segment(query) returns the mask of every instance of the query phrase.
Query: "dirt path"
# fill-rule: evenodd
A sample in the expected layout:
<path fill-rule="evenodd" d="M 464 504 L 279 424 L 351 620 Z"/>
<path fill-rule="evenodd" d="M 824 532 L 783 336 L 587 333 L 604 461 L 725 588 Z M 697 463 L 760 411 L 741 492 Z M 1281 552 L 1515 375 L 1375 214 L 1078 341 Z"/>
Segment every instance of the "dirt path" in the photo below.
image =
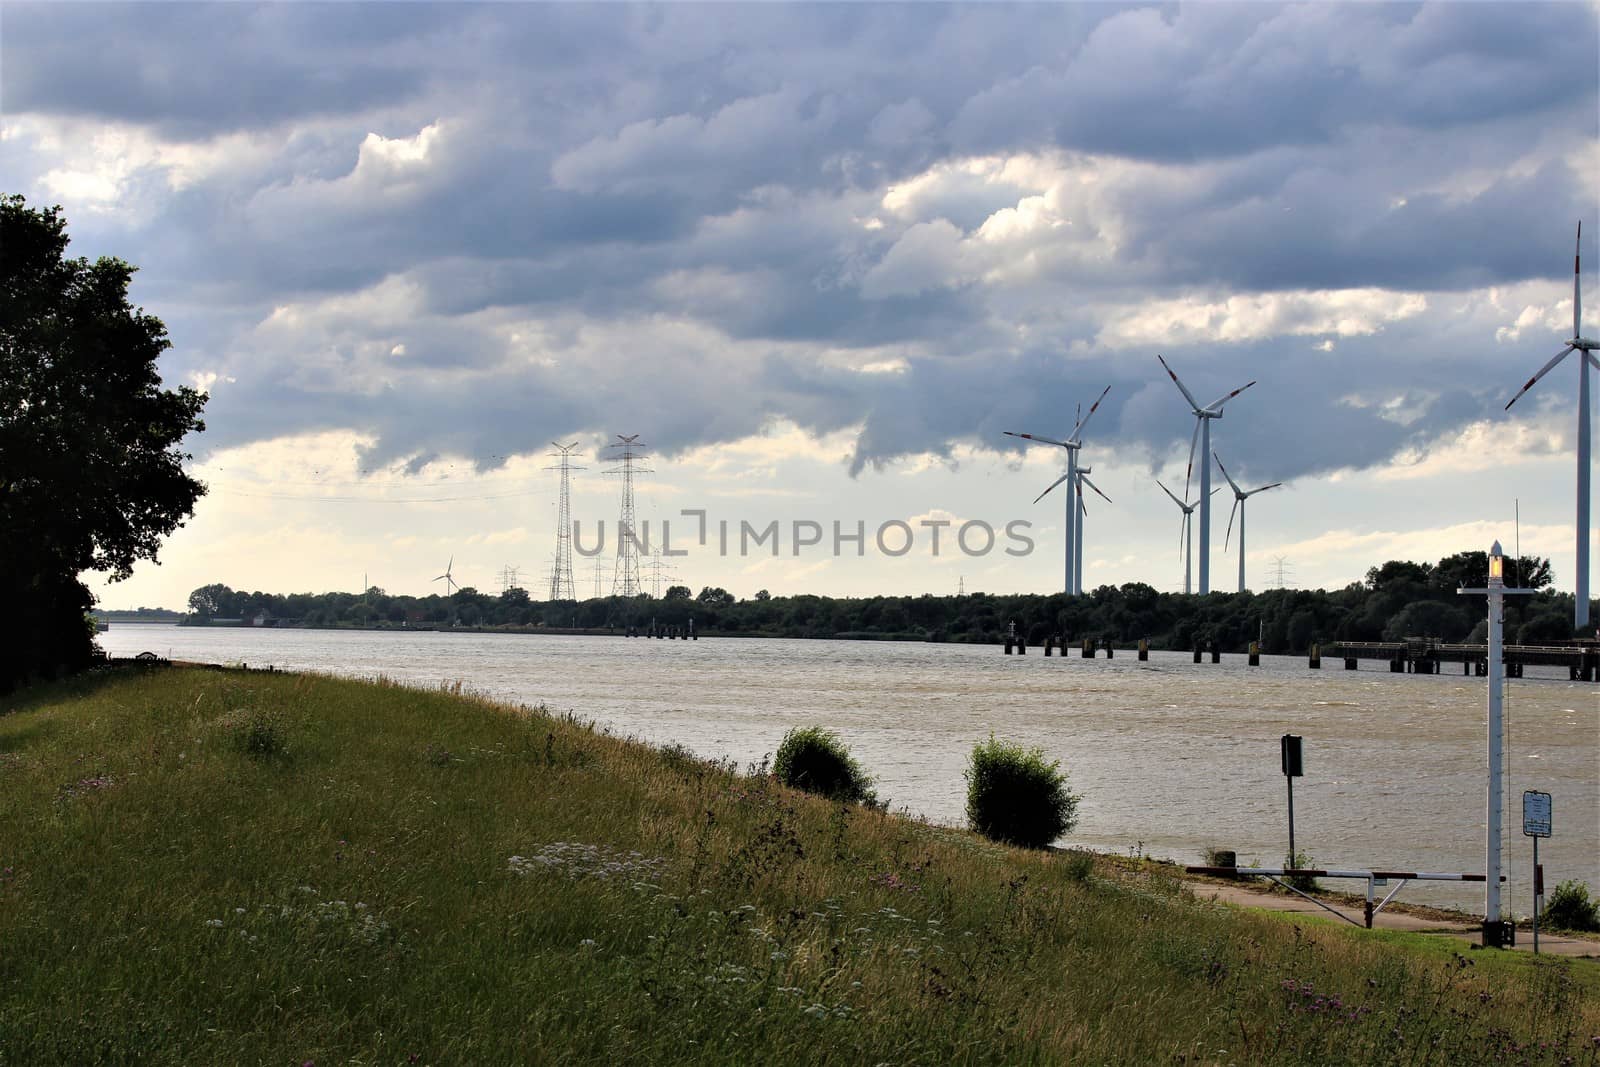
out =
<path fill-rule="evenodd" d="M 1336 921 L 1326 910 L 1299 896 L 1256 888 L 1210 881 L 1185 880 L 1185 885 L 1200 899 L 1243 908 L 1254 908 L 1312 915 Z M 1375 916 L 1374 928 L 1453 937 L 1477 947 L 1482 937 L 1477 920 L 1446 918 L 1385 909 Z M 1600 960 L 1600 940 L 1540 931 L 1540 954 Z M 1328 905 L 1360 927 L 1364 927 L 1363 906 L 1358 902 L 1352 905 L 1339 901 L 1327 901 Z M 1532 952 L 1532 930 L 1518 926 L 1514 950 Z"/>

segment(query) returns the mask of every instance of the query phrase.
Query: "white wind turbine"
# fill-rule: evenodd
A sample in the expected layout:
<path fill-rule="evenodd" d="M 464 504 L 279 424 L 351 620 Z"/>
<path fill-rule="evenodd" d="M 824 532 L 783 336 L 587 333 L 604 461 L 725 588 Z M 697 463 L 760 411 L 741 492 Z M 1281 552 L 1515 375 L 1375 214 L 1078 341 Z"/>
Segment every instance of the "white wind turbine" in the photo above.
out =
<path fill-rule="evenodd" d="M 1213 453 L 1219 467 L 1233 491 L 1235 499 L 1233 508 L 1230 512 L 1228 531 L 1225 537 L 1225 551 L 1227 546 L 1235 511 L 1238 517 L 1241 535 L 1239 548 L 1238 581 L 1238 592 L 1246 591 L 1245 576 L 1245 502 L 1249 497 L 1272 488 L 1280 487 L 1283 483 L 1273 483 L 1248 491 L 1242 490 L 1227 472 L 1219 456 Z"/>
<path fill-rule="evenodd" d="M 1581 330 L 1580 259 L 1581 245 L 1581 219 L 1578 225 L 1578 244 L 1574 259 L 1573 312 L 1573 334 L 1566 347 L 1530 378 L 1506 406 L 1506 411 L 1537 382 L 1573 351 L 1579 352 L 1579 392 L 1578 407 L 1576 556 L 1574 627 L 1585 628 L 1589 622 L 1590 470 L 1590 410 L 1589 371 L 1591 366 L 1600 371 L 1600 362 L 1593 353 L 1600 348 L 1600 342 L 1582 337 Z"/>
<path fill-rule="evenodd" d="M 1080 593 L 1083 588 L 1083 565 L 1084 521 L 1086 514 L 1085 494 L 1082 489 L 1086 486 L 1111 504 L 1112 500 L 1087 477 L 1093 470 L 1089 467 L 1076 467 L 1078 487 L 1078 510 L 1074 543 L 1075 551 L 1073 573 L 1074 585 Z"/>
<path fill-rule="evenodd" d="M 1065 509 L 1065 551 L 1064 555 L 1065 591 L 1069 596 L 1078 592 L 1075 581 L 1074 535 L 1077 528 L 1078 509 L 1076 503 L 1078 489 L 1076 476 L 1078 451 L 1081 447 L 1081 433 L 1111 388 L 1108 384 L 1086 414 L 1079 420 L 1066 440 L 1058 440 L 1030 434 L 1005 431 L 1006 435 L 1065 448 L 1068 454 L 1068 470 L 1035 499 L 1035 504 L 1057 486 L 1065 482 L 1067 486 Z"/>
<path fill-rule="evenodd" d="M 1185 561 L 1184 595 L 1191 594 L 1192 533 L 1191 517 L 1199 502 L 1188 503 L 1171 493 L 1160 480 L 1156 479 L 1157 483 L 1163 490 L 1183 512 L 1180 534 L 1180 554 Z"/>
<path fill-rule="evenodd" d="M 452 576 L 453 558 L 453 554 L 450 558 L 445 573 L 432 580 L 435 582 L 442 580 L 446 581 L 447 585 L 447 596 L 451 595 L 453 589 L 460 589 L 459 583 L 455 582 Z"/>
<path fill-rule="evenodd" d="M 1193 458 L 1197 441 L 1201 444 L 1202 456 L 1210 453 L 1210 421 L 1222 417 L 1224 404 L 1255 384 L 1254 380 L 1224 395 L 1209 405 L 1202 407 L 1159 354 L 1158 359 L 1190 406 L 1197 422 L 1190 449 L 1185 485 L 1185 494 L 1187 498 L 1189 480 L 1193 472 Z M 1209 572 L 1210 499 L 1211 495 L 1209 464 L 1202 462 L 1199 506 L 1200 510 L 1200 534 L 1199 593 L 1203 595 L 1210 591 Z"/>

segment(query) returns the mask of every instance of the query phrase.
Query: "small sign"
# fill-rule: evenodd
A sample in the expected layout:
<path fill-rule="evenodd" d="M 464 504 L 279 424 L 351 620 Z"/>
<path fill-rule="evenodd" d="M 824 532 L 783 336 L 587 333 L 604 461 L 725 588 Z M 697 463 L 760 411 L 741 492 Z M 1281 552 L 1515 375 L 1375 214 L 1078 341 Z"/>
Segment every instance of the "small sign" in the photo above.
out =
<path fill-rule="evenodd" d="M 1536 837 L 1551 837 L 1552 809 L 1551 794 L 1543 792 L 1530 790 L 1523 793 L 1523 832 L 1525 836 Z"/>

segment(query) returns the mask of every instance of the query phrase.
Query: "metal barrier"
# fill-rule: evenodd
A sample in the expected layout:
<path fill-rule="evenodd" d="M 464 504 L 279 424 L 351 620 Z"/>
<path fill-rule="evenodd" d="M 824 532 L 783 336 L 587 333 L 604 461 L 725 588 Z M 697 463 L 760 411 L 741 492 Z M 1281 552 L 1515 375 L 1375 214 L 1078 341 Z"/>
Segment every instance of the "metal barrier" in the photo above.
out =
<path fill-rule="evenodd" d="M 1409 880 L 1425 880 L 1486 882 L 1484 874 L 1386 871 L 1187 866 L 1186 873 L 1226 877 L 1261 876 L 1294 893 L 1353 925 L 1360 925 L 1348 916 L 1325 903 L 1281 880 L 1285 876 L 1363 879 L 1366 883 L 1365 906 L 1365 927 L 1371 930 L 1374 916 L 1391 902 Z M 1391 879 L 1399 881 L 1378 903 L 1374 904 L 1375 886 L 1387 884 Z"/>

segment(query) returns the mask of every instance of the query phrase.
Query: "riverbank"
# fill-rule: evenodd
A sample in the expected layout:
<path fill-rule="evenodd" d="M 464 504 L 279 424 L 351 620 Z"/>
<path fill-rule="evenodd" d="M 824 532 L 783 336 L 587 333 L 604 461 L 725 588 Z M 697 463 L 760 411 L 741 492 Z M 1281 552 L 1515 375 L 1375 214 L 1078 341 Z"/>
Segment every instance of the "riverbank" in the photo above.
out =
<path fill-rule="evenodd" d="M 1593 1061 L 1600 1027 L 1600 967 L 1488 952 L 1452 955 L 1423 940 L 1216 908 L 1157 866 L 1001 848 L 961 831 L 827 803 L 674 749 L 654 750 L 573 719 L 450 693 L 304 675 L 172 668 L 118 672 L 13 694 L 0 718 L 0 771 L 9 807 L 0 863 L 0 1051 L 8 1061 L 43 1063 L 139 1058 L 146 1062 L 506 1062 L 533 1058 L 661 1062 L 1348 1061 L 1430 1046 L 1448 1062 L 1486 1061 L 1513 1045 L 1528 1062 Z"/>

